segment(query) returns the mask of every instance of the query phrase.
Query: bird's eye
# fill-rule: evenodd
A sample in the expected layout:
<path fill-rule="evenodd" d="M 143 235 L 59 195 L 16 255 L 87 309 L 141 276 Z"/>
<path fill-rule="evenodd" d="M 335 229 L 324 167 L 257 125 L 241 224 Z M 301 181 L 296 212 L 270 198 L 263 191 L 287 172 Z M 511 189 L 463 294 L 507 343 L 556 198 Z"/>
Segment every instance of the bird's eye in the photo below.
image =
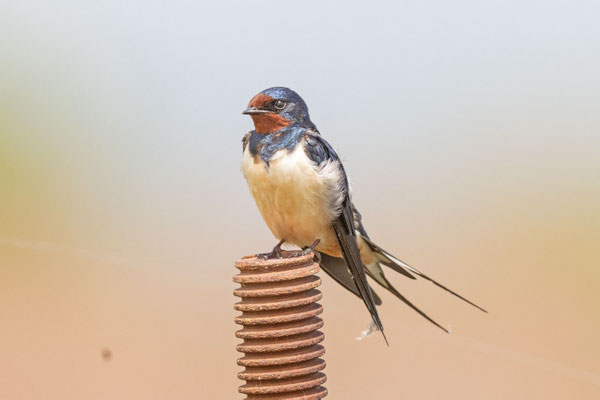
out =
<path fill-rule="evenodd" d="M 282 100 L 278 100 L 274 102 L 274 106 L 277 110 L 281 110 L 285 108 L 286 104 L 286 102 Z"/>

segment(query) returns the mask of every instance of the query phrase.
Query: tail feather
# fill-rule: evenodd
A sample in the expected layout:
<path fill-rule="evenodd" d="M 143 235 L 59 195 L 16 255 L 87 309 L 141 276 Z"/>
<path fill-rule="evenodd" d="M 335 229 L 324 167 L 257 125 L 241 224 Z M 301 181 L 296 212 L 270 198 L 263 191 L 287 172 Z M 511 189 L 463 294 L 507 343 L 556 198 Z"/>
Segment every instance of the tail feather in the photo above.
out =
<path fill-rule="evenodd" d="M 431 282 L 437 286 L 485 313 L 488 313 L 488 311 L 467 299 L 454 291 L 450 289 L 409 265 L 393 255 L 392 255 L 373 242 L 367 237 L 364 235 L 360 235 L 370 247 L 377 255 L 386 260 L 387 261 L 380 261 L 385 265 L 406 276 L 407 274 L 407 270 L 422 278 Z"/>
<path fill-rule="evenodd" d="M 360 294 L 355 284 L 352 276 L 348 268 L 344 259 L 336 257 L 330 256 L 324 253 L 320 253 L 321 260 L 320 265 L 325 272 L 341 285 L 348 290 L 360 298 Z M 381 305 L 383 302 L 371 286 L 371 291 L 376 305 Z"/>
<path fill-rule="evenodd" d="M 410 307 L 430 322 L 441 329 L 447 333 L 450 332 L 438 323 L 431 318 L 411 302 L 394 288 L 384 275 L 382 270 L 378 263 L 374 263 L 366 266 L 365 270 L 369 276 L 377 282 L 381 286 L 393 294 Z"/>
<path fill-rule="evenodd" d="M 416 280 L 416 278 L 406 269 L 401 266 L 398 265 L 392 260 L 385 255 L 381 253 L 377 252 L 375 252 L 376 257 L 379 263 L 383 264 L 401 274 L 409 278 L 409 279 Z"/>

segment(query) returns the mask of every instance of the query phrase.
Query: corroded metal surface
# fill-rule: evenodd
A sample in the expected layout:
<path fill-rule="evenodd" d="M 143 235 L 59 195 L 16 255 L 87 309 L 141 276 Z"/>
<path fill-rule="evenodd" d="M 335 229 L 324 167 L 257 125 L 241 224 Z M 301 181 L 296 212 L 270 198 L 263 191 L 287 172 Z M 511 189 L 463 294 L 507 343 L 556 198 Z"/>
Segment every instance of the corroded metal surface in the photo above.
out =
<path fill-rule="evenodd" d="M 323 321 L 317 316 L 322 313 L 322 307 L 317 303 L 323 296 L 317 288 L 322 281 L 315 275 L 319 270 L 319 264 L 313 261 L 313 253 L 299 257 L 265 260 L 253 256 L 245 257 L 234 264 L 241 272 L 232 279 L 242 285 L 233 293 L 242 299 L 233 307 L 243 313 L 234 320 L 244 327 L 236 332 L 237 337 L 244 340 L 235 349 L 245 354 L 236 362 L 246 369 L 237 375 L 247 383 L 239 387 L 239 392 L 247 395 L 246 399 L 263 400 L 311 400 L 322 399 L 327 395 L 327 391 L 322 385 L 326 380 L 326 376 L 321 372 L 325 367 L 325 362 L 321 357 L 326 351 L 320 343 L 325 337 L 319 330 L 323 325 Z M 283 252 L 285 258 L 291 252 Z"/>

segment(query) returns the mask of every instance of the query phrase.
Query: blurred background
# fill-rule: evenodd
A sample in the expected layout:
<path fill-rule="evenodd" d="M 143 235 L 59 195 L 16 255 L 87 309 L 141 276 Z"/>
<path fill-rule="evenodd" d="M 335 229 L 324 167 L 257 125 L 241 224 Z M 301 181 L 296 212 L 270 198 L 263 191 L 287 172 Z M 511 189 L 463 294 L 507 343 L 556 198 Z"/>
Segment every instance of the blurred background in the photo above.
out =
<path fill-rule="evenodd" d="M 240 172 L 241 137 L 253 127 L 249 118 L 240 114 L 252 96 L 266 87 L 284 85 L 299 91 L 309 105 L 313 121 L 341 155 L 353 183 L 354 197 L 372 237 L 383 247 L 489 310 L 487 316 L 423 281 L 412 282 L 388 272 L 398 289 L 453 332 L 448 336 L 383 291 L 381 314 L 391 347 L 378 334 L 360 342 L 355 339 L 370 322 L 362 303 L 324 276 L 327 385 L 332 399 L 535 399 L 600 399 L 600 60 L 600 6 L 594 1 L 261 2 L 123 1 L 7 1 L 0 14 L 0 399 L 239 399 L 235 345 L 233 262 L 244 255 L 269 250 L 276 242 L 261 219 Z"/>

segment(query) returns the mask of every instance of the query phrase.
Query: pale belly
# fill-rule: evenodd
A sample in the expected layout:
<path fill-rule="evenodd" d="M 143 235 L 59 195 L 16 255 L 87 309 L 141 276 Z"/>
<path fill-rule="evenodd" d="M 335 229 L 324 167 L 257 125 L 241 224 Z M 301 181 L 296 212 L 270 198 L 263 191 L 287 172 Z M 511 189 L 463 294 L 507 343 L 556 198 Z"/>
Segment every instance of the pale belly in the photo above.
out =
<path fill-rule="evenodd" d="M 298 247 L 310 246 L 317 239 L 322 240 L 316 249 L 339 258 L 341 254 L 332 225 L 333 218 L 337 217 L 339 172 L 335 166 L 318 167 L 306 156 L 302 147 L 298 146 L 293 152 L 289 153 L 285 150 L 276 153 L 268 168 L 262 160 L 255 162 L 246 148 L 242 162 L 242 170 L 260 212 L 274 236 Z"/>

